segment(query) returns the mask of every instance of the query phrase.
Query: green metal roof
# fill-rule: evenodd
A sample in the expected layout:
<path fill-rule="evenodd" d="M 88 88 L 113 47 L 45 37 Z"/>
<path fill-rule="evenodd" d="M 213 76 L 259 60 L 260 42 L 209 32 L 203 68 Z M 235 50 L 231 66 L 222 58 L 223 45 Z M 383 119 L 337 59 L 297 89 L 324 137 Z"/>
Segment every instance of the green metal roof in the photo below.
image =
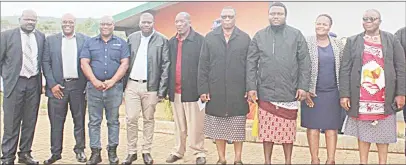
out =
<path fill-rule="evenodd" d="M 169 2 L 148 2 L 143 4 L 128 10 L 118 14 L 114 15 L 113 18 L 116 22 L 123 20 L 129 17 L 143 12 L 160 6 Z"/>

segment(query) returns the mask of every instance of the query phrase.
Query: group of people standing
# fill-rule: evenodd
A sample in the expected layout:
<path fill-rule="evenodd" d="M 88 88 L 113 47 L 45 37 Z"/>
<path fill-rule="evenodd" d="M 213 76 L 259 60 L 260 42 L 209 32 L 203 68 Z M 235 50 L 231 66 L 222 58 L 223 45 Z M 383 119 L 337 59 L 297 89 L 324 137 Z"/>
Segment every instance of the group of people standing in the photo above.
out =
<path fill-rule="evenodd" d="M 405 59 L 406 39 L 405 28 L 394 34 L 380 30 L 381 16 L 377 10 L 367 10 L 362 17 L 364 32 L 348 38 L 345 44 L 328 34 L 334 22 L 330 15 L 322 14 L 316 18 L 315 35 L 305 38 L 299 29 L 286 25 L 287 7 L 278 1 L 271 5 L 268 12 L 270 25 L 257 32 L 253 38 L 236 26 L 237 13 L 233 7 L 224 7 L 220 15 L 220 25 L 203 37 L 191 27 L 191 16 L 185 12 L 178 13 L 175 19 L 176 35 L 169 39 L 154 29 L 154 16 L 149 13 L 142 13 L 139 23 L 140 31 L 130 34 L 127 41 L 114 35 L 114 19 L 108 15 L 100 19 L 100 34 L 92 38 L 75 31 L 75 16 L 66 13 L 61 19 L 62 32 L 48 37 L 36 29 L 37 15 L 33 10 L 25 10 L 20 19 L 21 27 L 1 33 L 0 71 L 4 81 L 4 131 L 1 160 L 3 164 L 13 164 L 18 147 L 18 163 L 39 164 L 30 154 L 37 118 L 41 92 L 41 75 L 46 77 L 46 95 L 48 99 L 48 114 L 51 125 L 51 156 L 43 164 L 51 164 L 62 158 L 63 130 L 68 108 L 72 113 L 76 143 L 74 150 L 78 162 L 96 164 L 101 162 L 100 128 L 105 111 L 108 129 L 108 157 L 111 164 L 119 164 L 116 151 L 119 144 L 119 108 L 124 98 L 126 114 L 128 155 L 121 164 L 130 164 L 137 159 L 138 121 L 141 112 L 143 120 L 143 135 L 142 156 L 144 164 L 153 164 L 151 153 L 154 131 L 154 119 L 155 105 L 168 95 L 172 105 L 175 124 L 175 147 L 165 162 L 172 163 L 182 158 L 186 150 L 186 141 L 196 157 L 196 164 L 206 164 L 206 152 L 204 145 L 205 135 L 215 140 L 218 154 L 217 164 L 226 164 L 226 142 L 232 141 L 235 153 L 234 164 L 242 164 L 242 149 L 246 134 L 245 128 L 249 102 L 259 103 L 259 138 L 263 143 L 265 164 L 270 164 L 274 143 L 283 144 L 286 165 L 291 163 L 293 146 L 296 136 L 298 109 L 301 108 L 301 126 L 306 127 L 312 164 L 319 164 L 319 147 L 320 129 L 325 131 L 328 157 L 326 164 L 334 164 L 337 139 L 337 132 L 341 127 L 341 112 L 343 107 L 349 115 L 344 126 L 344 133 L 358 138 L 361 165 L 367 164 L 370 144 L 377 143 L 380 163 L 386 163 L 388 144 L 396 142 L 396 122 L 395 113 L 403 108 L 406 94 Z M 91 155 L 88 160 L 85 153 L 85 122 L 86 106 L 89 114 L 88 128 L 90 140 Z M 199 101 L 207 103 L 203 110 L 199 105 Z"/>

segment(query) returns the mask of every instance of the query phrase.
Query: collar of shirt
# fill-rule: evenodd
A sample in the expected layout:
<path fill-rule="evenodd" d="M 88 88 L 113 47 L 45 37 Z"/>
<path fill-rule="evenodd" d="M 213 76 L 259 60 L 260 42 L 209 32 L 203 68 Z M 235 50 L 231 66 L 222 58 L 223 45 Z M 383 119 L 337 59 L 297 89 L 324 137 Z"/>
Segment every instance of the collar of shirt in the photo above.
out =
<path fill-rule="evenodd" d="M 146 39 L 149 40 L 155 32 L 154 28 L 152 32 L 149 36 L 146 37 L 141 34 L 142 39 Z"/>
<path fill-rule="evenodd" d="M 76 33 L 74 31 L 72 38 L 75 38 L 76 37 Z M 66 36 L 62 31 L 62 37 L 65 38 Z"/>
<path fill-rule="evenodd" d="M 183 42 L 183 39 L 182 41 L 180 34 L 179 36 L 179 32 L 176 36 L 176 37 L 179 42 Z"/>
<path fill-rule="evenodd" d="M 117 39 L 117 37 L 113 34 L 111 38 L 110 37 L 109 41 L 113 39 Z M 100 33 L 96 38 L 98 40 L 102 40 L 101 35 Z"/>
<path fill-rule="evenodd" d="M 20 33 L 22 34 L 26 34 L 28 33 L 24 32 L 20 27 Z M 31 34 L 36 32 L 35 28 L 31 33 L 28 34 Z"/>

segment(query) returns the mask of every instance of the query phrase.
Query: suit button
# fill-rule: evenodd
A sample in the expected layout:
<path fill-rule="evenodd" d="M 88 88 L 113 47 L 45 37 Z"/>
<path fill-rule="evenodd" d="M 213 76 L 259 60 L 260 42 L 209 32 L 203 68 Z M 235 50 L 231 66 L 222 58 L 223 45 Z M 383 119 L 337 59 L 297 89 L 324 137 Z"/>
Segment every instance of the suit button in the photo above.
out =
<path fill-rule="evenodd" d="M 359 75 L 361 72 L 361 70 L 358 70 Z"/>

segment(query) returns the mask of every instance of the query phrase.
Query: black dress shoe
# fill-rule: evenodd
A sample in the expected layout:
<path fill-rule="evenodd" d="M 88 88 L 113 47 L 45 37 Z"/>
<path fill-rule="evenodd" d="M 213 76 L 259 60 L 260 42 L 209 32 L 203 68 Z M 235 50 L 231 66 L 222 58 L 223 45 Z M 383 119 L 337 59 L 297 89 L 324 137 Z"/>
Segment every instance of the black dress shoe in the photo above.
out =
<path fill-rule="evenodd" d="M 167 163 L 173 163 L 180 159 L 181 159 L 181 158 L 175 155 L 170 154 L 168 158 L 166 160 Z"/>
<path fill-rule="evenodd" d="M 144 163 L 144 164 L 148 165 L 152 165 L 153 164 L 153 160 L 150 154 L 151 153 L 146 153 L 142 154 L 143 159 Z"/>
<path fill-rule="evenodd" d="M 50 158 L 44 161 L 44 163 L 45 165 L 49 165 L 55 163 L 56 161 L 61 159 L 62 158 L 61 155 L 56 155 L 52 154 Z"/>
<path fill-rule="evenodd" d="M 137 154 L 128 154 L 127 158 L 121 163 L 124 165 L 131 165 L 133 161 L 136 161 L 137 159 Z"/>
<path fill-rule="evenodd" d="M 204 157 L 200 157 L 196 158 L 196 164 L 198 165 L 202 165 L 206 164 L 206 158 Z"/>
<path fill-rule="evenodd" d="M 31 164 L 39 164 L 39 161 L 33 159 L 33 158 L 30 153 L 25 153 L 27 154 L 23 154 L 19 155 L 18 163 Z"/>
<path fill-rule="evenodd" d="M 87 159 L 87 158 L 84 152 L 82 151 L 77 153 L 76 154 L 76 159 L 77 161 L 82 163 L 86 163 Z"/>

